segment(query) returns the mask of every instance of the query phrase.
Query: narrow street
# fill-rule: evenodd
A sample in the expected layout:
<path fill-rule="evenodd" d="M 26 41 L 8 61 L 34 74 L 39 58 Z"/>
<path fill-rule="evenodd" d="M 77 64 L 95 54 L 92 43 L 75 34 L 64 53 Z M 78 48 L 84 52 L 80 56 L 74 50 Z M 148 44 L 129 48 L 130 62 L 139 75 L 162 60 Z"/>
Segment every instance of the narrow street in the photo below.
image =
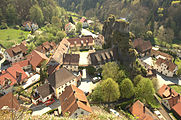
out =
<path fill-rule="evenodd" d="M 160 104 L 160 108 L 158 110 L 163 116 L 165 119 L 166 120 L 172 120 L 167 111 L 166 111 L 161 103 L 161 101 L 159 101 L 158 96 L 155 94 L 156 99 L 158 100 Z"/>

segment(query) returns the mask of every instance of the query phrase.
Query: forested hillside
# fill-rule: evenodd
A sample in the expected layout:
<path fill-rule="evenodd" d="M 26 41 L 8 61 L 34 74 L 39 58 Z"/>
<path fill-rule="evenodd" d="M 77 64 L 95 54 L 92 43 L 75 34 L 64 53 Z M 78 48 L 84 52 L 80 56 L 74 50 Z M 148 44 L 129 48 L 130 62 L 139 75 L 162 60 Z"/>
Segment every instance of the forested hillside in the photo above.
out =
<path fill-rule="evenodd" d="M 66 12 L 65 11 L 65 10 L 59 7 L 55 1 L 56 0 L 1 0 L 0 5 L 0 23 L 1 25 L 5 25 L 7 24 L 8 26 L 15 25 L 19 25 L 21 24 L 25 21 L 31 21 L 36 23 L 40 26 L 44 25 L 46 22 L 50 22 L 53 16 L 55 16 L 59 17 Z"/>
<path fill-rule="evenodd" d="M 99 20 L 103 22 L 110 15 L 108 14 L 113 14 L 118 18 L 123 17 L 121 18 L 125 18 L 129 21 L 130 25 L 130 31 L 133 32 L 136 37 L 140 37 L 151 40 L 153 44 L 155 43 L 164 46 L 166 46 L 173 47 L 168 45 L 171 43 L 175 43 L 180 44 L 181 38 L 181 13 L 180 15 L 181 7 L 181 1 L 179 0 L 125 0 L 73 0 L 75 1 L 69 0 L 59 0 L 59 5 L 65 8 L 66 10 L 75 12 L 79 14 L 84 15 L 88 17 L 95 17 L 99 19 Z"/>

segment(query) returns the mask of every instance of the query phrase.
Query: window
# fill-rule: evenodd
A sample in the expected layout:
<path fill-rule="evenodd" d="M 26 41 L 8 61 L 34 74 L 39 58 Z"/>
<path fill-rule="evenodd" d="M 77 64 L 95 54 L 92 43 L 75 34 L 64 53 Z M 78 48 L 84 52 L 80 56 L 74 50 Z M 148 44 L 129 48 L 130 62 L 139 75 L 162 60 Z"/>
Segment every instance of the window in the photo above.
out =
<path fill-rule="evenodd" d="M 73 115 L 77 117 L 78 114 L 76 113 Z"/>
<path fill-rule="evenodd" d="M 84 114 L 83 110 L 81 113 L 82 114 Z"/>

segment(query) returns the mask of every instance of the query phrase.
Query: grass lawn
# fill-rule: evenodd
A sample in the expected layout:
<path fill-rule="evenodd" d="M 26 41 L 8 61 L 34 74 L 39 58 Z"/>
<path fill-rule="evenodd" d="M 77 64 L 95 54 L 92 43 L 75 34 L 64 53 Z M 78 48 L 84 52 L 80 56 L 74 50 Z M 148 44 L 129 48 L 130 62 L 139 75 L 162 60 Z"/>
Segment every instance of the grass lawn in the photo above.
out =
<path fill-rule="evenodd" d="M 12 29 L 3 29 L 5 30 L 0 30 L 0 42 L 4 47 L 9 48 L 13 45 L 17 43 L 21 43 L 22 40 L 26 39 L 28 34 L 29 34 L 29 32 L 20 30 Z"/>
<path fill-rule="evenodd" d="M 181 93 L 181 86 L 173 85 L 169 86 L 177 92 L 177 93 Z"/>

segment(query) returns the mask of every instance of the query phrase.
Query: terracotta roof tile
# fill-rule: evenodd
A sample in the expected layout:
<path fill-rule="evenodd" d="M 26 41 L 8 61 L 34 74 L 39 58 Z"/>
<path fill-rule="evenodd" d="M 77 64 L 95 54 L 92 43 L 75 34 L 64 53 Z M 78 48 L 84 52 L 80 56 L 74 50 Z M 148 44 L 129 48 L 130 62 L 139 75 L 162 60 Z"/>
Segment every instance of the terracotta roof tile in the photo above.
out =
<path fill-rule="evenodd" d="M 179 103 L 172 107 L 172 108 L 180 117 L 181 119 L 181 102 Z"/>
<path fill-rule="evenodd" d="M 167 65 L 167 69 L 172 72 L 174 71 L 177 66 L 176 64 L 175 64 L 171 61 L 165 59 L 159 58 L 158 60 L 157 58 L 156 64 L 159 66 L 161 66 L 162 62 L 163 63 Z"/>
<path fill-rule="evenodd" d="M 30 64 L 29 60 L 22 60 L 24 61 L 20 61 L 12 64 L 12 65 L 16 65 L 17 64 L 21 66 L 22 67 L 24 67 L 30 65 Z"/>
<path fill-rule="evenodd" d="M 80 108 L 91 113 L 92 111 L 87 99 L 83 91 L 79 89 L 75 86 L 73 85 L 69 85 L 71 86 L 66 87 L 64 92 L 61 95 L 59 99 L 60 99 L 61 107 L 63 115 L 68 112 L 70 116 L 79 108 Z"/>
<path fill-rule="evenodd" d="M 172 60 L 172 56 L 166 53 L 152 49 L 151 52 L 152 57 L 153 55 L 156 56 L 160 55 L 167 58 L 168 60 Z"/>
<path fill-rule="evenodd" d="M 133 46 L 140 52 L 144 52 L 148 50 L 151 50 L 152 48 L 151 42 L 149 41 L 145 41 L 140 38 L 137 39 L 133 41 Z"/>
<path fill-rule="evenodd" d="M 146 107 L 145 106 L 143 103 L 138 100 L 130 107 L 129 111 L 137 118 L 139 119 L 137 120 L 158 120 L 158 118 Z"/>
<path fill-rule="evenodd" d="M 13 109 L 18 110 L 20 107 L 20 105 L 18 101 L 15 96 L 13 96 L 12 92 L 9 93 L 1 97 L 0 98 L 0 108 L 1 110 L 4 106 L 8 106 L 10 108 L 15 108 Z"/>
<path fill-rule="evenodd" d="M 37 66 L 40 66 L 43 61 L 48 60 L 48 59 L 45 54 L 42 53 L 35 50 L 33 50 L 30 55 L 27 56 L 27 58 L 30 62 L 30 63 L 32 66 L 34 70 L 35 70 Z"/>
<path fill-rule="evenodd" d="M 27 53 L 27 49 L 25 45 L 23 44 L 19 44 L 21 45 L 15 45 L 17 46 L 7 49 L 6 48 L 6 52 L 10 55 L 8 56 L 13 57 L 19 52 L 21 52 L 25 54 Z"/>

